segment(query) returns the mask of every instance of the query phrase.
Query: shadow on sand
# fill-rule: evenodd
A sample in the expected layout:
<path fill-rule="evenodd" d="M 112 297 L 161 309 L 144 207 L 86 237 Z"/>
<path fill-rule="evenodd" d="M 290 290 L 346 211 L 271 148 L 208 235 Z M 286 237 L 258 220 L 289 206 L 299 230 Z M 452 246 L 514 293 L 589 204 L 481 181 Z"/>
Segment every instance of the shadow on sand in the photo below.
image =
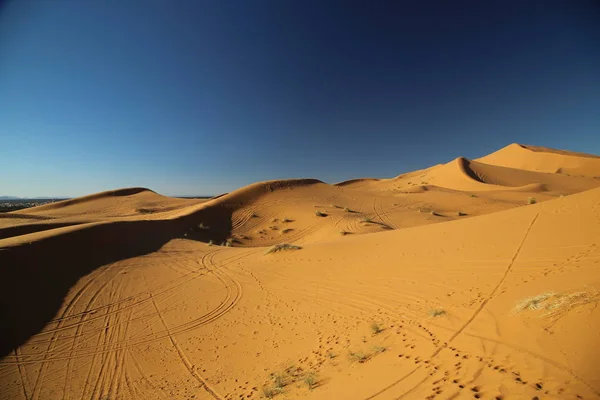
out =
<path fill-rule="evenodd" d="M 109 222 L 101 224 L 83 225 L 78 229 L 56 234 L 37 241 L 28 242 L 25 236 L 21 245 L 0 249 L 0 274 L 3 284 L 0 290 L 0 357 L 5 357 L 41 330 L 55 317 L 71 287 L 81 278 L 103 265 L 130 258 L 155 252 L 174 237 L 208 242 L 208 240 L 222 241 L 231 234 L 231 210 L 222 206 L 200 211 L 174 220 L 153 220 Z M 200 223 L 210 226 L 210 230 L 197 230 Z"/>

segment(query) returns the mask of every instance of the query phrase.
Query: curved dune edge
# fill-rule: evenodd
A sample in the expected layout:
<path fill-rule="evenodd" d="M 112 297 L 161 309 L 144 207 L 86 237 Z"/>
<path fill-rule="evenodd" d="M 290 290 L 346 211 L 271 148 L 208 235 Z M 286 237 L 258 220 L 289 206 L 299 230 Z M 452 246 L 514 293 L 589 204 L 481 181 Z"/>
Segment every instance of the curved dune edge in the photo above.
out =
<path fill-rule="evenodd" d="M 118 197 L 129 196 L 145 192 L 151 193 L 157 196 L 162 196 L 157 193 L 149 189 L 140 187 L 134 187 L 130 188 L 125 188 L 101 192 L 72 199 L 68 199 L 27 209 L 30 212 L 35 212 L 52 210 L 70 206 L 73 205 L 85 203 L 93 200 L 97 200 L 112 197 Z"/>
<path fill-rule="evenodd" d="M 340 187 L 353 185 L 358 184 L 376 182 L 380 181 L 380 179 L 374 178 L 359 178 L 357 179 L 352 179 L 340 182 L 333 184 L 335 186 L 340 186 Z"/>
<path fill-rule="evenodd" d="M 524 145 L 514 143 L 495 152 L 475 160 L 483 163 L 531 171 L 550 173 L 558 173 L 576 176 L 583 176 L 593 178 L 600 178 L 600 157 L 588 154 L 571 152 L 540 147 Z"/>

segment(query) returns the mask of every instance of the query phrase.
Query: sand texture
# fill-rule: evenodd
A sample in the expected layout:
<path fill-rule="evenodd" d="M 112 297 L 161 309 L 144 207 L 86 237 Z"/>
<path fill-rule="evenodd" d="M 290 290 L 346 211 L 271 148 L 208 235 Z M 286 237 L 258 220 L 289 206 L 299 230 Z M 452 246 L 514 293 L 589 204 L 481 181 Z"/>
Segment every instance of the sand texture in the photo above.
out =
<path fill-rule="evenodd" d="M 388 179 L 360 179 L 332 184 L 310 179 L 259 182 L 208 200 L 170 198 L 143 188 L 120 189 L 0 215 L 0 340 L 0 399 L 70 400 L 163 399 L 474 399 L 600 399 L 600 379 L 600 158 L 589 155 L 514 144 L 474 161 L 463 158 Z"/>

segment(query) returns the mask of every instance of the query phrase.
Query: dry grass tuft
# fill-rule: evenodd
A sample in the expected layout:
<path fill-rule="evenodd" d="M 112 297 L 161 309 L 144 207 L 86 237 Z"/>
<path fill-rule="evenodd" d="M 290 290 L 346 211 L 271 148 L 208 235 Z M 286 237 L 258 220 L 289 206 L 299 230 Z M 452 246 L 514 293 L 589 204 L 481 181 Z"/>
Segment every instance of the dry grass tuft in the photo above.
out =
<path fill-rule="evenodd" d="M 304 379 L 304 382 L 307 386 L 309 390 L 312 390 L 315 386 L 317 382 L 316 375 L 314 372 L 311 372 L 307 374 Z"/>
<path fill-rule="evenodd" d="M 558 319 L 573 309 L 582 306 L 593 303 L 598 302 L 599 298 L 599 293 L 595 290 L 589 290 L 570 293 L 562 293 L 548 292 L 535 296 L 526 298 L 517 303 L 514 311 L 517 312 L 542 310 L 545 312 L 540 316 L 554 320 Z"/>
<path fill-rule="evenodd" d="M 536 204 L 537 202 L 537 200 L 533 197 L 529 197 L 528 200 L 528 204 Z"/>
<path fill-rule="evenodd" d="M 371 323 L 370 328 L 373 334 L 375 334 L 375 335 L 383 331 L 383 329 L 380 324 L 379 324 L 376 322 L 372 322 L 372 325 Z"/>
<path fill-rule="evenodd" d="M 297 250 L 302 249 L 302 247 L 285 243 L 281 243 L 283 244 L 278 244 L 270 248 L 265 254 L 269 254 L 281 251 L 288 250 Z"/>
<path fill-rule="evenodd" d="M 386 351 L 388 347 L 376 345 L 374 346 L 373 347 L 373 351 L 376 353 L 382 353 Z"/>
<path fill-rule="evenodd" d="M 435 317 L 440 316 L 446 314 L 446 311 L 438 308 L 439 309 L 432 309 L 429 311 L 429 315 L 432 317 Z"/>
<path fill-rule="evenodd" d="M 276 389 L 281 390 L 286 386 L 286 378 L 283 373 L 278 373 L 273 376 L 273 380 L 274 386 Z"/>
<path fill-rule="evenodd" d="M 272 398 L 279 393 L 279 391 L 271 387 L 265 386 L 262 388 L 263 396 L 266 398 Z"/>
<path fill-rule="evenodd" d="M 358 352 L 350 352 L 349 355 L 350 360 L 356 362 L 360 363 L 364 363 L 369 359 L 369 355 L 361 351 L 356 351 Z"/>

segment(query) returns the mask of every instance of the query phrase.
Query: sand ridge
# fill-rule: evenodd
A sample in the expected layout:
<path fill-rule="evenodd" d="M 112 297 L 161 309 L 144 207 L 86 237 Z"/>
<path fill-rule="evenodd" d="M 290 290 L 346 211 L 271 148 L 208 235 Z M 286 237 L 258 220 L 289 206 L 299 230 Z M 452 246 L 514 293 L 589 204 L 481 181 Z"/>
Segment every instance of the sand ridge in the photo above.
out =
<path fill-rule="evenodd" d="M 260 182 L 208 200 L 170 198 L 142 188 L 123 189 L 0 215 L 0 266 L 5 286 L 0 295 L 2 357 L 0 361 L 0 399 L 257 399 L 261 398 L 348 399 L 468 399 L 600 398 L 600 380 L 596 374 L 600 320 L 597 308 L 600 286 L 600 179 L 600 170 L 589 156 L 511 145 L 479 160 L 461 159 L 388 179 L 359 179 L 331 185 L 312 178 Z M 271 245 L 290 243 L 289 249 L 267 254 Z"/>

